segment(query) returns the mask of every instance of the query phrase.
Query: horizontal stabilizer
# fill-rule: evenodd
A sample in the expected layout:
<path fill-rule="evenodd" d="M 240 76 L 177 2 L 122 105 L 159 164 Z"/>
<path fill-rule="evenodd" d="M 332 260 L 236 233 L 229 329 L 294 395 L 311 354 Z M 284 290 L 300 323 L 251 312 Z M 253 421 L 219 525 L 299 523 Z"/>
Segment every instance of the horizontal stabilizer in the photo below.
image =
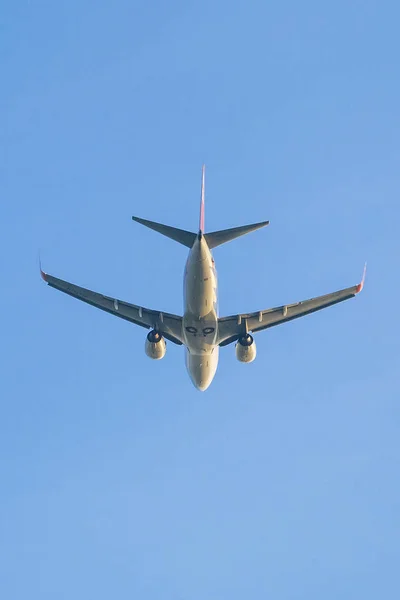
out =
<path fill-rule="evenodd" d="M 148 220 L 143 219 L 133 216 L 132 219 L 137 222 L 165 236 L 170 238 L 179 243 L 191 249 L 196 238 L 196 234 L 191 232 L 172 227 L 162 224 Z"/>
<path fill-rule="evenodd" d="M 266 221 L 258 223 L 234 228 L 222 230 L 205 234 L 204 236 L 207 242 L 209 248 L 212 249 L 220 245 L 230 241 L 236 238 L 261 228 L 269 224 L 269 221 Z"/>

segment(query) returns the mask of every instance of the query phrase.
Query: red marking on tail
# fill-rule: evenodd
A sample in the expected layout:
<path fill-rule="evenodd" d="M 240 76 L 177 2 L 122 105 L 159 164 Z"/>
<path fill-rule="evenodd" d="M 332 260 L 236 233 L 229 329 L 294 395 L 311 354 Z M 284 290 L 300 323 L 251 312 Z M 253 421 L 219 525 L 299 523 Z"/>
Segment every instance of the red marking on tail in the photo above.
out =
<path fill-rule="evenodd" d="M 203 165 L 202 170 L 201 194 L 200 210 L 199 229 L 202 232 L 204 232 L 205 222 L 205 165 Z"/>

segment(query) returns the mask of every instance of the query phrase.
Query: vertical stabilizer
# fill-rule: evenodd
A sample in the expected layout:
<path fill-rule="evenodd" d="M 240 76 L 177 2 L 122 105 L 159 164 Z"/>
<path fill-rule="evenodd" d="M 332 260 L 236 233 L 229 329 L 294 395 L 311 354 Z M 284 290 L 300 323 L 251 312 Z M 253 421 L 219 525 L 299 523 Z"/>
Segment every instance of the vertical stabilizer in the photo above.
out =
<path fill-rule="evenodd" d="M 204 234 L 205 214 L 205 166 L 203 163 L 202 170 L 201 192 L 200 212 L 199 225 L 199 231 Z"/>

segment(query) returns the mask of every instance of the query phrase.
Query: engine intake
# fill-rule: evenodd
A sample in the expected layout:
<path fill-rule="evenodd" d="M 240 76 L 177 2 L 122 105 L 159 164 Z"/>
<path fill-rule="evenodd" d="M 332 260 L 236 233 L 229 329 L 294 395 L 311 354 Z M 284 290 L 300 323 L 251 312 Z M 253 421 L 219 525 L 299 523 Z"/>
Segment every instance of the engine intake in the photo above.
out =
<path fill-rule="evenodd" d="M 145 351 L 147 356 L 154 360 L 158 360 L 162 359 L 165 355 L 166 351 L 166 344 L 165 340 L 161 334 L 154 329 L 147 334 L 145 344 Z"/>
<path fill-rule="evenodd" d="M 235 346 L 236 356 L 237 360 L 244 363 L 249 363 L 254 361 L 256 357 L 256 345 L 253 336 L 247 334 L 239 338 Z"/>

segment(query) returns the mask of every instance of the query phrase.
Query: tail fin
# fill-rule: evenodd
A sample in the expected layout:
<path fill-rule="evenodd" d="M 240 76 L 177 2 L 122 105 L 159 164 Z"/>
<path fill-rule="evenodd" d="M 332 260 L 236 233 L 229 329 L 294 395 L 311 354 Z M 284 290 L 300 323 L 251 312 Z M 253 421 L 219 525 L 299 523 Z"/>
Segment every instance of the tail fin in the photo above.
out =
<path fill-rule="evenodd" d="M 261 228 L 269 224 L 269 221 L 266 221 L 253 224 L 229 229 L 217 231 L 205 234 L 204 236 L 207 242 L 209 248 L 212 249 L 218 246 L 228 242 L 241 236 Z"/>
<path fill-rule="evenodd" d="M 199 226 L 199 232 L 204 233 L 205 219 L 205 166 L 203 163 L 202 170 L 201 191 L 200 211 Z"/>
<path fill-rule="evenodd" d="M 205 222 L 205 165 L 203 164 L 202 168 L 201 191 L 200 209 L 199 228 L 199 232 L 204 235 L 205 238 L 210 249 L 211 249 L 228 242 L 236 238 L 258 229 L 269 224 L 269 221 L 266 221 L 246 226 L 238 227 L 230 229 L 222 230 L 210 233 L 204 234 Z"/>
<path fill-rule="evenodd" d="M 159 233 L 176 241 L 189 248 L 193 248 L 192 247 L 196 238 L 197 237 L 195 233 L 190 232 L 155 222 L 143 219 L 133 216 L 132 219 L 137 222 Z"/>
<path fill-rule="evenodd" d="M 203 235 L 210 249 L 214 248 L 246 234 L 268 225 L 270 221 L 266 221 L 239 227 L 222 230 L 204 234 L 205 220 L 205 166 L 203 163 L 202 170 L 200 207 L 199 228 L 199 238 Z M 137 217 L 132 216 L 133 220 L 159 233 L 176 241 L 189 248 L 192 248 L 198 234 Z"/>

